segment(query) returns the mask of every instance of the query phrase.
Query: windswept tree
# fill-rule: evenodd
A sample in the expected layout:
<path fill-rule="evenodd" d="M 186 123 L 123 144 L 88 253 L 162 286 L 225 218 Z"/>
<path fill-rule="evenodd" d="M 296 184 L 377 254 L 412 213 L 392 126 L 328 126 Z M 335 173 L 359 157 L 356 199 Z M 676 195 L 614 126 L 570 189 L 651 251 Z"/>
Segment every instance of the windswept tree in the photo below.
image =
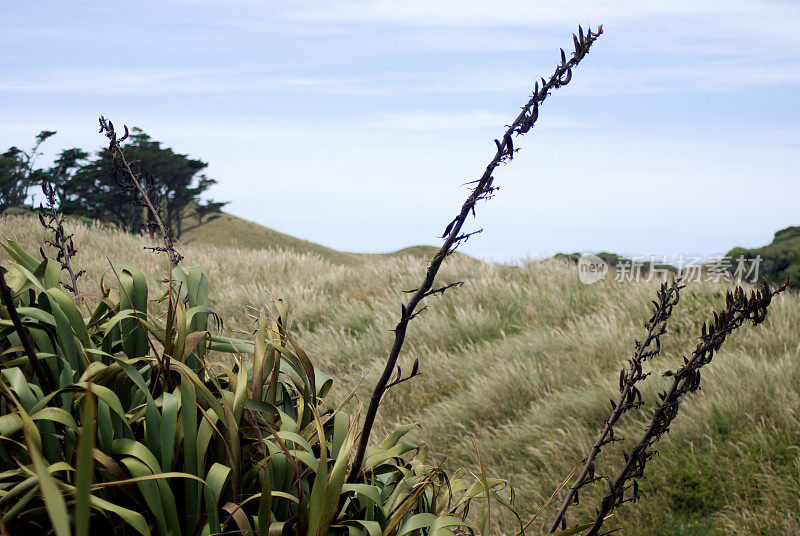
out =
<path fill-rule="evenodd" d="M 45 175 L 45 171 L 33 168 L 37 157 L 41 155 L 39 148 L 44 141 L 56 134 L 56 131 L 42 131 L 36 136 L 34 146 L 27 152 L 13 146 L 0 155 L 0 214 L 12 207 L 24 207 L 30 194 L 30 189 L 41 182 Z"/>
<path fill-rule="evenodd" d="M 132 165 L 138 168 L 147 181 L 147 187 L 159 204 L 164 222 L 174 233 L 174 238 L 179 238 L 185 230 L 184 220 L 190 218 L 197 223 L 215 218 L 225 203 L 212 201 L 203 201 L 200 196 L 217 181 L 201 173 L 207 167 L 207 163 L 178 153 L 154 140 L 140 129 L 134 128 L 124 147 Z M 116 169 L 110 151 L 106 148 L 97 153 L 95 157 L 80 165 L 76 165 L 76 161 L 86 157 L 75 153 L 62 152 L 61 180 L 57 180 L 61 202 L 61 210 L 67 213 L 78 214 L 111 222 L 127 230 L 139 231 L 147 224 L 148 213 L 143 207 L 131 202 L 131 193 L 120 187 L 120 179 L 127 170 Z M 52 170 L 55 178 L 57 166 Z"/>
<path fill-rule="evenodd" d="M 45 180 L 51 184 L 59 204 L 63 203 L 65 185 L 71 181 L 76 173 L 86 161 L 90 154 L 79 148 L 63 149 L 54 161 L 52 166 L 47 172 Z"/>

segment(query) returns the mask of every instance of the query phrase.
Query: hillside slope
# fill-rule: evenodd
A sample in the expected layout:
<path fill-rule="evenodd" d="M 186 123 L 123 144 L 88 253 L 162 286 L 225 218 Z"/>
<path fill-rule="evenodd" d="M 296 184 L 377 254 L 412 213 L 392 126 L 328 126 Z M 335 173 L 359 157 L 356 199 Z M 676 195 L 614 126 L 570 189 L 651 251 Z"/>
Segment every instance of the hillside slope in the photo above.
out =
<path fill-rule="evenodd" d="M 458 255 L 443 265 L 440 282 L 465 281 L 464 286 L 427 301 L 429 308 L 410 325 L 401 363 L 405 371 L 418 358 L 422 375 L 390 390 L 380 411 L 377 438 L 400 422 L 418 422 L 416 437 L 429 443 L 429 457 L 479 473 L 473 435 L 488 475 L 509 478 L 516 491 L 516 506 L 527 521 L 585 454 L 608 413 L 610 397 L 615 396 L 620 367 L 642 338 L 655 283 L 617 283 L 612 280 L 582 286 L 574 267 L 558 261 L 532 262 L 516 267 L 475 262 Z M 763 326 L 746 326 L 728 341 L 703 373 L 703 389 L 687 399 L 640 485 L 644 500 L 619 510 L 608 528 L 620 527 L 626 536 L 790 535 L 800 533 L 800 345 L 797 327 L 800 309 L 797 292 L 778 296 Z M 336 377 L 333 403 L 355 390 L 356 400 L 366 403 L 390 345 L 404 289 L 414 288 L 424 273 L 425 263 L 410 254 L 374 258 L 374 262 L 338 263 L 312 251 L 234 247 L 199 240 L 181 245 L 185 266 L 201 265 L 208 279 L 213 308 L 223 317 L 225 334 L 252 330 L 252 311 L 278 296 L 291 306 L 298 341 L 318 367 Z M 143 268 L 156 298 L 169 264 L 165 257 L 143 251 L 148 239 L 95 225 L 70 225 L 79 252 L 74 265 L 87 271 L 80 290 L 96 293 L 109 261 L 133 263 Z M 664 342 L 664 356 L 649 364 L 653 371 L 641 393 L 650 405 L 669 379 L 660 374 L 681 364 L 714 308 L 724 304 L 724 284 L 694 283 L 684 290 Z M 0 217 L 0 233 L 35 253 L 47 237 L 34 217 Z M 640 435 L 646 414 L 639 414 L 618 429 L 623 442 L 607 446 L 596 470 L 606 476 L 620 468 L 621 451 Z M 573 524 L 590 516 L 605 483 L 585 488 L 569 520 Z M 516 534 L 518 526 L 512 515 L 493 506 L 494 534 Z M 552 505 L 526 534 L 543 534 L 553 511 Z"/>
<path fill-rule="evenodd" d="M 275 248 L 286 249 L 299 253 L 312 253 L 338 264 L 356 264 L 366 259 L 409 255 L 423 259 L 431 258 L 439 248 L 432 246 L 413 246 L 394 252 L 382 254 L 366 254 L 343 252 L 285 234 L 261 225 L 227 213 L 222 213 L 220 217 L 184 233 L 183 242 L 189 244 L 193 242 L 206 243 L 250 249 L 262 249 Z M 189 220 L 187 224 L 192 225 L 196 222 Z"/>
<path fill-rule="evenodd" d="M 800 288 L 800 226 L 786 228 L 775 233 L 773 241 L 768 245 L 756 249 L 735 248 L 728 253 L 729 258 L 736 259 L 742 254 L 747 258 L 754 258 L 759 254 L 763 260 L 760 266 L 760 272 L 775 284 L 781 284 L 788 280 L 790 285 L 794 288 Z"/>

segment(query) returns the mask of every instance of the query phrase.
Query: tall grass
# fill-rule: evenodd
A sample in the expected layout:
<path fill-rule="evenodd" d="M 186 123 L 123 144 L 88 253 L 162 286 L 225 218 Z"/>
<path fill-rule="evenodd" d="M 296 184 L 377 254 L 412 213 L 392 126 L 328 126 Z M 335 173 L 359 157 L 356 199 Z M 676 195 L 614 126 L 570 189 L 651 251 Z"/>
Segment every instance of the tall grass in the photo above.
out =
<path fill-rule="evenodd" d="M 376 423 L 380 437 L 400 422 L 417 421 L 416 440 L 424 441 L 452 467 L 467 466 L 478 472 L 473 435 L 488 473 L 510 479 L 516 490 L 516 506 L 528 517 L 581 460 L 608 412 L 608 399 L 616 392 L 619 366 L 628 355 L 646 317 L 656 283 L 580 283 L 574 268 L 557 261 L 528 261 L 517 267 L 486 264 L 458 255 L 442 267 L 441 282 L 464 280 L 464 287 L 430 303 L 422 321 L 410 324 L 405 360 L 419 359 L 424 374 L 389 391 Z M 632 535 L 795 534 L 800 530 L 800 414 L 800 347 L 797 324 L 800 302 L 796 293 L 777 297 L 763 329 L 745 330 L 733 336 L 704 374 L 704 390 L 693 395 L 660 447 L 662 455 L 651 462 L 642 490 L 647 497 L 634 508 L 621 509 L 613 522 Z M 281 250 L 259 250 L 222 247 L 197 241 L 181 245 L 184 266 L 201 265 L 210 283 L 212 307 L 227 321 L 223 333 L 254 329 L 247 306 L 260 307 L 274 295 L 285 298 L 293 309 L 298 341 L 319 368 L 337 376 L 333 396 L 342 399 L 353 388 L 363 402 L 382 369 L 391 341 L 401 289 L 412 288 L 422 265 L 416 257 L 375 258 L 356 265 L 337 264 L 317 255 Z M 143 268 L 152 288 L 169 268 L 169 260 L 141 250 L 150 240 L 102 227 L 71 222 L 68 227 L 80 249 L 73 264 L 87 270 L 82 288 L 95 288 L 109 261 L 134 263 Z M 641 391 L 651 401 L 665 384 L 659 373 L 672 368 L 691 347 L 712 306 L 724 300 L 724 284 L 690 284 L 669 324 L 671 336 L 665 339 L 664 355 Z M 17 216 L 0 219 L 0 233 L 35 252 L 46 236 L 34 217 Z M 621 437 L 637 436 L 648 415 L 639 414 L 618 431 Z M 575 509 L 578 518 L 590 517 L 595 502 L 589 490 Z M 514 530 L 511 515 L 498 518 L 498 534 Z M 607 491 L 599 482 L 597 494 Z"/>

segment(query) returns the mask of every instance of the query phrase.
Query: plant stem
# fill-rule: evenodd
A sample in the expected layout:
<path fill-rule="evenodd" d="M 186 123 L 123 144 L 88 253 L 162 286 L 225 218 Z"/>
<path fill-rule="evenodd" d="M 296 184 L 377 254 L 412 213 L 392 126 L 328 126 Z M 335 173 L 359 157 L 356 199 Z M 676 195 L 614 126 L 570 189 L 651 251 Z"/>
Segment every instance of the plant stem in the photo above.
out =
<path fill-rule="evenodd" d="M 177 267 L 183 257 L 174 249 L 174 244 L 170 230 L 164 223 L 161 217 L 158 209 L 153 203 L 138 177 L 125 157 L 124 152 L 120 144 L 128 135 L 128 130 L 126 125 L 125 129 L 125 133 L 122 139 L 118 141 L 113 125 L 112 121 L 107 121 L 101 116 L 99 120 L 101 127 L 101 132 L 105 132 L 106 137 L 110 139 L 109 148 L 116 165 L 117 159 L 121 164 L 122 169 L 127 175 L 136 190 L 142 198 L 146 207 L 154 219 L 162 235 L 164 247 L 152 248 L 148 248 L 167 252 L 172 268 Z"/>
<path fill-rule="evenodd" d="M 408 324 L 417 315 L 416 308 L 424 298 L 443 289 L 433 289 L 435 278 L 444 259 L 464 240 L 475 233 L 459 234 L 470 212 L 474 213 L 477 201 L 491 197 L 496 188 L 492 185 L 494 178 L 492 174 L 499 165 L 512 159 L 515 151 L 512 140 L 512 134 L 521 135 L 528 132 L 538 117 L 538 108 L 552 90 L 567 84 L 571 80 L 573 68 L 586 56 L 592 44 L 602 33 L 602 25 L 596 33 L 589 32 L 584 38 L 583 30 L 579 29 L 580 39 L 574 35 L 575 51 L 568 61 L 562 49 L 561 62 L 548 82 L 542 79 L 542 88 L 537 82 L 532 96 L 512 124 L 508 126 L 501 141 L 495 140 L 497 151 L 479 180 L 475 181 L 476 185 L 466 200 L 457 216 L 450 223 L 443 234 L 444 243 L 430 262 L 424 279 L 406 304 L 401 306 L 401 314 L 400 319 L 394 330 L 395 339 L 382 374 L 374 388 L 366 414 L 349 478 L 351 482 L 357 480 L 360 474 L 364 456 L 381 400 L 387 389 L 405 339 Z"/>
<path fill-rule="evenodd" d="M 48 376 L 41 362 L 38 357 L 29 337 L 22 324 L 15 306 L 10 289 L 7 284 L 3 273 L 0 270 L 0 294 L 14 326 L 22 343 L 23 348 L 28 357 L 31 364 L 38 379 L 44 395 L 50 394 L 53 390 Z"/>
<path fill-rule="evenodd" d="M 690 358 L 684 358 L 684 366 L 674 372 L 670 371 L 663 375 L 673 378 L 668 391 L 659 394 L 661 402 L 656 409 L 647 428 L 626 459 L 626 463 L 614 481 L 609 483 L 609 491 L 602 501 L 594 521 L 586 536 L 597 536 L 605 520 L 614 509 L 625 502 L 638 500 L 638 485 L 636 480 L 643 477 L 646 464 L 656 452 L 650 448 L 669 430 L 670 425 L 678 415 L 680 398 L 699 389 L 701 380 L 700 369 L 712 361 L 714 353 L 718 351 L 728 336 L 749 320 L 755 325 L 762 323 L 766 319 L 767 310 L 773 297 L 783 291 L 788 286 L 788 281 L 781 287 L 771 290 L 764 280 L 760 289 L 747 297 L 741 287 L 726 295 L 726 308 L 720 313 L 714 312 L 714 322 L 709 325 L 703 324 L 700 340 Z M 633 495 L 626 498 L 625 493 L 629 488 L 629 481 L 633 481 Z"/>
<path fill-rule="evenodd" d="M 680 289 L 684 287 L 680 283 L 680 279 L 676 278 L 668 288 L 664 283 L 658 293 L 658 301 L 655 305 L 652 317 L 646 325 L 647 329 L 647 334 L 643 343 L 637 345 L 637 349 L 633 357 L 629 361 L 629 369 L 626 374 L 623 369 L 621 379 L 622 383 L 618 399 L 590 451 L 583 462 L 583 466 L 578 476 L 564 498 L 553 522 L 550 528 L 550 534 L 557 531 L 568 509 L 577 495 L 579 489 L 587 483 L 587 476 L 591 481 L 594 470 L 594 462 L 604 445 L 613 441 L 613 428 L 623 414 L 636 404 L 632 392 L 635 396 L 639 391 L 634 391 L 636 383 L 647 376 L 641 372 L 643 361 L 650 357 L 655 357 L 660 351 L 660 336 L 665 333 L 665 324 L 671 315 L 673 306 L 677 305 Z M 653 341 L 656 341 L 656 350 L 649 350 Z"/>

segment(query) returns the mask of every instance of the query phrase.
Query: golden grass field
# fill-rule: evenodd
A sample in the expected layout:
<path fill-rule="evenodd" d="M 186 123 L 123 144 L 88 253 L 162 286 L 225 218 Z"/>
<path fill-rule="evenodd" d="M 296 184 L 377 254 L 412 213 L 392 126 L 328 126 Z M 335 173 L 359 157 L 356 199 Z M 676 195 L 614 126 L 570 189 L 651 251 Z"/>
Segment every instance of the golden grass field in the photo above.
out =
<path fill-rule="evenodd" d="M 393 388 L 381 408 L 376 439 L 399 422 L 419 422 L 415 437 L 428 443 L 431 457 L 445 460 L 448 467 L 479 472 L 473 437 L 488 475 L 509 479 L 515 491 L 514 504 L 524 519 L 529 519 L 586 452 L 609 410 L 609 398 L 616 395 L 620 364 L 633 352 L 634 338 L 642 336 L 656 284 L 602 282 L 589 286 L 580 284 L 575 268 L 558 261 L 530 261 L 518 266 L 487 264 L 460 254 L 450 258 L 441 271 L 441 282 L 465 281 L 462 287 L 427 301 L 428 310 L 412 323 L 401 361 L 408 366 L 418 357 L 422 376 Z M 640 486 L 646 497 L 634 506 L 620 509 L 611 523 L 630 535 L 799 534 L 800 528 L 800 301 L 796 292 L 777 297 L 763 326 L 746 326 L 731 338 L 704 373 L 702 390 L 685 401 L 676 422 Z M 424 273 L 426 248 L 390 255 L 347 255 L 230 217 L 239 228 L 225 227 L 225 219 L 197 230 L 179 248 L 186 266 L 201 265 L 208 279 L 213 307 L 225 319 L 225 333 L 252 329 L 251 310 L 271 302 L 270 294 L 287 300 L 293 310 L 297 339 L 318 367 L 337 379 L 332 396 L 340 400 L 355 388 L 358 400 L 365 403 L 390 347 L 404 289 L 414 288 Z M 88 271 L 80 283 L 82 292 L 96 292 L 109 261 L 135 263 L 146 272 L 155 293 L 168 269 L 168 259 L 144 250 L 150 239 L 91 224 L 71 223 L 78 254 L 73 265 Z M 724 284 L 692 283 L 686 289 L 670 323 L 664 351 L 643 391 L 647 403 L 657 401 L 656 392 L 668 385 L 660 373 L 678 365 L 681 355 L 688 354 L 712 308 L 724 305 Z M 35 253 L 47 237 L 34 217 L 9 216 L 0 219 L 0 233 Z M 515 534 L 515 519 L 495 504 L 492 509 L 498 534 Z M 611 474 L 624 444 L 605 450 L 598 464 L 599 474 Z M 630 418 L 619 434 L 633 442 L 642 430 L 646 412 Z M 581 520 L 595 509 L 591 492 L 571 512 L 571 523 Z M 552 505 L 533 526 L 541 528 L 552 518 Z"/>

